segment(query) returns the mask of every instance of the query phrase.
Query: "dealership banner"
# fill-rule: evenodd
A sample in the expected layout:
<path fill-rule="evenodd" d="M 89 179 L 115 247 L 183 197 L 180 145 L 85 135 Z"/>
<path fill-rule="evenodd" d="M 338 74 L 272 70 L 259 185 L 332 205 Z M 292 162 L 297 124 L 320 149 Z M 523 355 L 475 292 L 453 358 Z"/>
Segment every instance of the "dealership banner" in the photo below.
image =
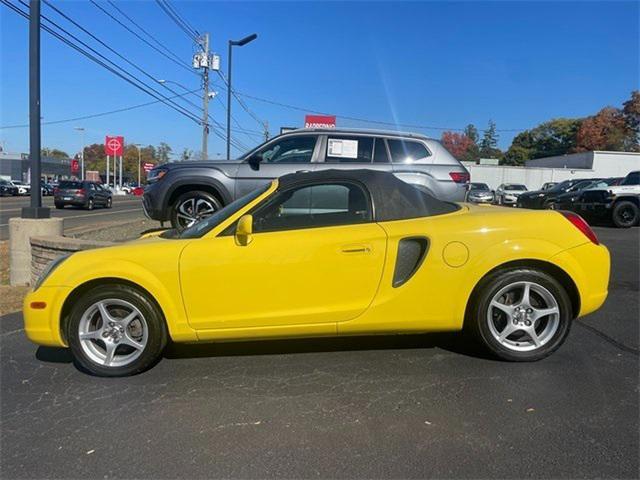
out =
<path fill-rule="evenodd" d="M 336 128 L 336 116 L 322 115 L 305 115 L 305 128 Z"/>

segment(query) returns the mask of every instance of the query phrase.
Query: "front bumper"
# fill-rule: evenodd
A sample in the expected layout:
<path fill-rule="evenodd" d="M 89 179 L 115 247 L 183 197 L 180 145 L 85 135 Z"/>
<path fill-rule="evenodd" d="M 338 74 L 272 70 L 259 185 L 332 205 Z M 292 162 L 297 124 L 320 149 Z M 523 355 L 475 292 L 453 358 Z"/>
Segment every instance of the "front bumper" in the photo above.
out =
<path fill-rule="evenodd" d="M 45 346 L 66 347 L 66 343 L 63 338 L 60 326 L 61 314 L 64 302 L 71 291 L 71 287 L 49 287 L 43 286 L 35 291 L 31 290 L 26 296 L 23 303 L 23 313 L 25 332 L 28 339 L 34 343 Z M 33 308 L 31 304 L 35 302 L 41 302 L 45 304 L 45 308 Z"/>

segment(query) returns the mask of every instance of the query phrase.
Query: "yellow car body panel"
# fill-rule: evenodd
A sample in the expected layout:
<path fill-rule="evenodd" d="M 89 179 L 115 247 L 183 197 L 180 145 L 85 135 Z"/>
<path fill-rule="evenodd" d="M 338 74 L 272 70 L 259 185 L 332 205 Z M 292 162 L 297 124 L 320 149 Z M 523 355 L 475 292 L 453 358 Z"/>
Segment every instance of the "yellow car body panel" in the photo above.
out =
<path fill-rule="evenodd" d="M 62 305 L 74 289 L 88 282 L 116 279 L 133 283 L 148 291 L 162 309 L 171 338 L 176 342 L 270 338 L 459 330 L 462 326 L 469 298 L 478 282 L 493 269 L 515 261 L 547 262 L 566 272 L 575 284 L 580 298 L 580 310 L 573 315 L 584 315 L 598 308 L 606 298 L 609 270 L 609 255 L 604 246 L 594 244 L 558 212 L 521 210 L 463 205 L 455 213 L 413 219 L 335 227 L 316 228 L 253 234 L 248 245 L 239 245 L 234 236 L 224 236 L 225 229 L 272 192 L 278 184 L 274 182 L 270 189 L 202 237 L 193 239 L 166 239 L 154 236 L 119 246 L 77 253 L 61 264 L 38 289 L 28 294 L 24 304 L 25 328 L 30 339 L 39 344 L 65 346 L 64 335 L 60 333 Z M 428 238 L 429 248 L 423 263 L 406 283 L 392 287 L 399 240 L 415 236 Z M 31 302 L 46 302 L 47 308 L 39 310 L 31 308 Z"/>

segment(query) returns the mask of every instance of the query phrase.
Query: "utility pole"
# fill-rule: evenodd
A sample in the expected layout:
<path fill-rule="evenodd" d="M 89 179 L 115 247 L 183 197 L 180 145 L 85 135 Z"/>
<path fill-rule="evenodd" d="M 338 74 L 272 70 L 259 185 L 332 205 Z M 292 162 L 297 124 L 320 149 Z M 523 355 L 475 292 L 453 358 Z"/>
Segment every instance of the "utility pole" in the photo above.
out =
<path fill-rule="evenodd" d="M 201 64 L 203 68 L 203 117 L 202 124 L 203 128 L 202 137 L 202 154 L 203 160 L 208 160 L 208 144 L 209 122 L 208 106 L 209 102 L 209 62 L 210 58 L 209 51 L 209 33 L 205 33 L 203 36 L 202 43 L 204 57 L 204 61 Z"/>
<path fill-rule="evenodd" d="M 30 207 L 22 208 L 22 218 L 50 218 L 50 210 L 42 205 L 40 178 L 41 174 L 41 113 L 40 80 L 40 39 L 41 7 L 40 0 L 30 0 L 29 7 L 29 80 L 30 130 L 30 182 L 31 186 Z"/>
<path fill-rule="evenodd" d="M 269 140 L 269 125 L 268 121 L 265 121 L 264 125 L 263 123 L 264 131 L 264 140 L 265 142 Z"/>
<path fill-rule="evenodd" d="M 81 132 L 82 145 L 81 146 L 81 180 L 85 180 L 85 159 L 84 155 L 85 141 L 85 128 L 83 127 L 75 127 L 74 130 Z"/>
<path fill-rule="evenodd" d="M 140 151 L 141 144 L 133 144 L 137 147 L 138 151 L 138 169 L 137 167 L 138 173 L 138 179 L 137 186 L 140 187 L 141 183 L 141 174 L 140 170 L 141 160 L 141 149 Z"/>

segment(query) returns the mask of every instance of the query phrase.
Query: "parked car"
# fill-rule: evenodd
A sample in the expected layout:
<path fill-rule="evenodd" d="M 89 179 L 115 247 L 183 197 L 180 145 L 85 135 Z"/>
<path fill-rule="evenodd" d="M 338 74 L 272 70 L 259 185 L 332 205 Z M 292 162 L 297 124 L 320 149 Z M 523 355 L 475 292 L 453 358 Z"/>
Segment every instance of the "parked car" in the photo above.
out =
<path fill-rule="evenodd" d="M 552 188 L 556 185 L 557 185 L 557 182 L 547 182 L 543 184 L 540 190 L 548 190 Z"/>
<path fill-rule="evenodd" d="M 100 183 L 89 181 L 83 181 L 65 180 L 60 182 L 58 186 L 54 191 L 54 204 L 57 209 L 61 209 L 68 205 L 82 207 L 91 210 L 97 206 L 102 206 L 108 208 L 112 208 L 112 193 Z"/>
<path fill-rule="evenodd" d="M 599 221 L 609 221 L 619 228 L 627 228 L 640 224 L 640 171 L 634 171 L 629 173 L 619 185 L 584 191 L 580 198 L 576 203 L 575 210 L 589 219 Z"/>
<path fill-rule="evenodd" d="M 320 336 L 388 334 L 467 330 L 492 356 L 509 361 L 534 361 L 550 355 L 566 340 L 572 320 L 598 309 L 606 299 L 609 277 L 609 254 L 586 223 L 576 213 L 491 209 L 442 201 L 398 179 L 390 172 L 334 169 L 287 175 L 251 191 L 202 221 L 179 233 L 176 229 L 127 244 L 80 252 L 57 259 L 40 277 L 24 301 L 25 332 L 37 344 L 69 348 L 76 362 L 86 371 L 107 377 L 136 374 L 156 363 L 168 341 L 186 342 Z"/>
<path fill-rule="evenodd" d="M 53 195 L 54 187 L 51 185 L 43 181 L 41 181 L 41 188 L 42 196 L 51 196 Z"/>
<path fill-rule="evenodd" d="M 509 183 L 507 184 L 502 184 L 496 189 L 495 194 L 495 202 L 499 205 L 508 205 L 515 206 L 519 196 L 528 190 L 524 184 L 515 184 Z"/>
<path fill-rule="evenodd" d="M 554 208 L 554 203 L 558 195 L 582 190 L 590 185 L 595 181 L 601 179 L 571 179 L 559 183 L 547 190 L 530 191 L 525 194 L 520 195 L 517 202 L 517 206 L 521 208 L 538 209 L 547 209 Z"/>
<path fill-rule="evenodd" d="M 1 179 L 0 180 L 0 196 L 4 197 L 5 196 L 17 196 L 18 194 L 18 187 L 17 187 L 11 182 L 7 180 Z"/>
<path fill-rule="evenodd" d="M 31 187 L 30 184 L 28 184 L 24 182 L 16 180 L 12 180 L 11 182 L 18 190 L 18 195 L 24 196 L 29 195 L 30 195 L 30 191 Z"/>
<path fill-rule="evenodd" d="M 484 183 L 478 183 L 474 182 L 469 184 L 466 201 L 474 203 L 493 203 L 495 198 L 494 192 L 490 189 L 488 185 Z"/>
<path fill-rule="evenodd" d="M 147 216 L 157 221 L 171 221 L 173 228 L 184 229 L 209 216 L 234 200 L 284 174 L 300 171 L 315 171 L 329 169 L 347 170 L 364 168 L 392 172 L 399 178 L 440 199 L 450 201 L 464 201 L 469 174 L 465 167 L 448 152 L 439 142 L 420 135 L 407 133 L 337 129 L 300 129 L 279 135 L 250 151 L 237 160 L 176 162 L 159 166 L 150 171 L 147 178 L 149 184 L 144 191 L 143 206 Z"/>
<path fill-rule="evenodd" d="M 559 194 L 551 205 L 550 208 L 561 210 L 565 210 L 574 211 L 575 204 L 579 201 L 583 193 L 592 189 L 601 189 L 618 184 L 621 179 L 617 178 L 611 178 L 596 180 L 588 184 L 583 188 L 577 188 L 565 193 Z"/>

